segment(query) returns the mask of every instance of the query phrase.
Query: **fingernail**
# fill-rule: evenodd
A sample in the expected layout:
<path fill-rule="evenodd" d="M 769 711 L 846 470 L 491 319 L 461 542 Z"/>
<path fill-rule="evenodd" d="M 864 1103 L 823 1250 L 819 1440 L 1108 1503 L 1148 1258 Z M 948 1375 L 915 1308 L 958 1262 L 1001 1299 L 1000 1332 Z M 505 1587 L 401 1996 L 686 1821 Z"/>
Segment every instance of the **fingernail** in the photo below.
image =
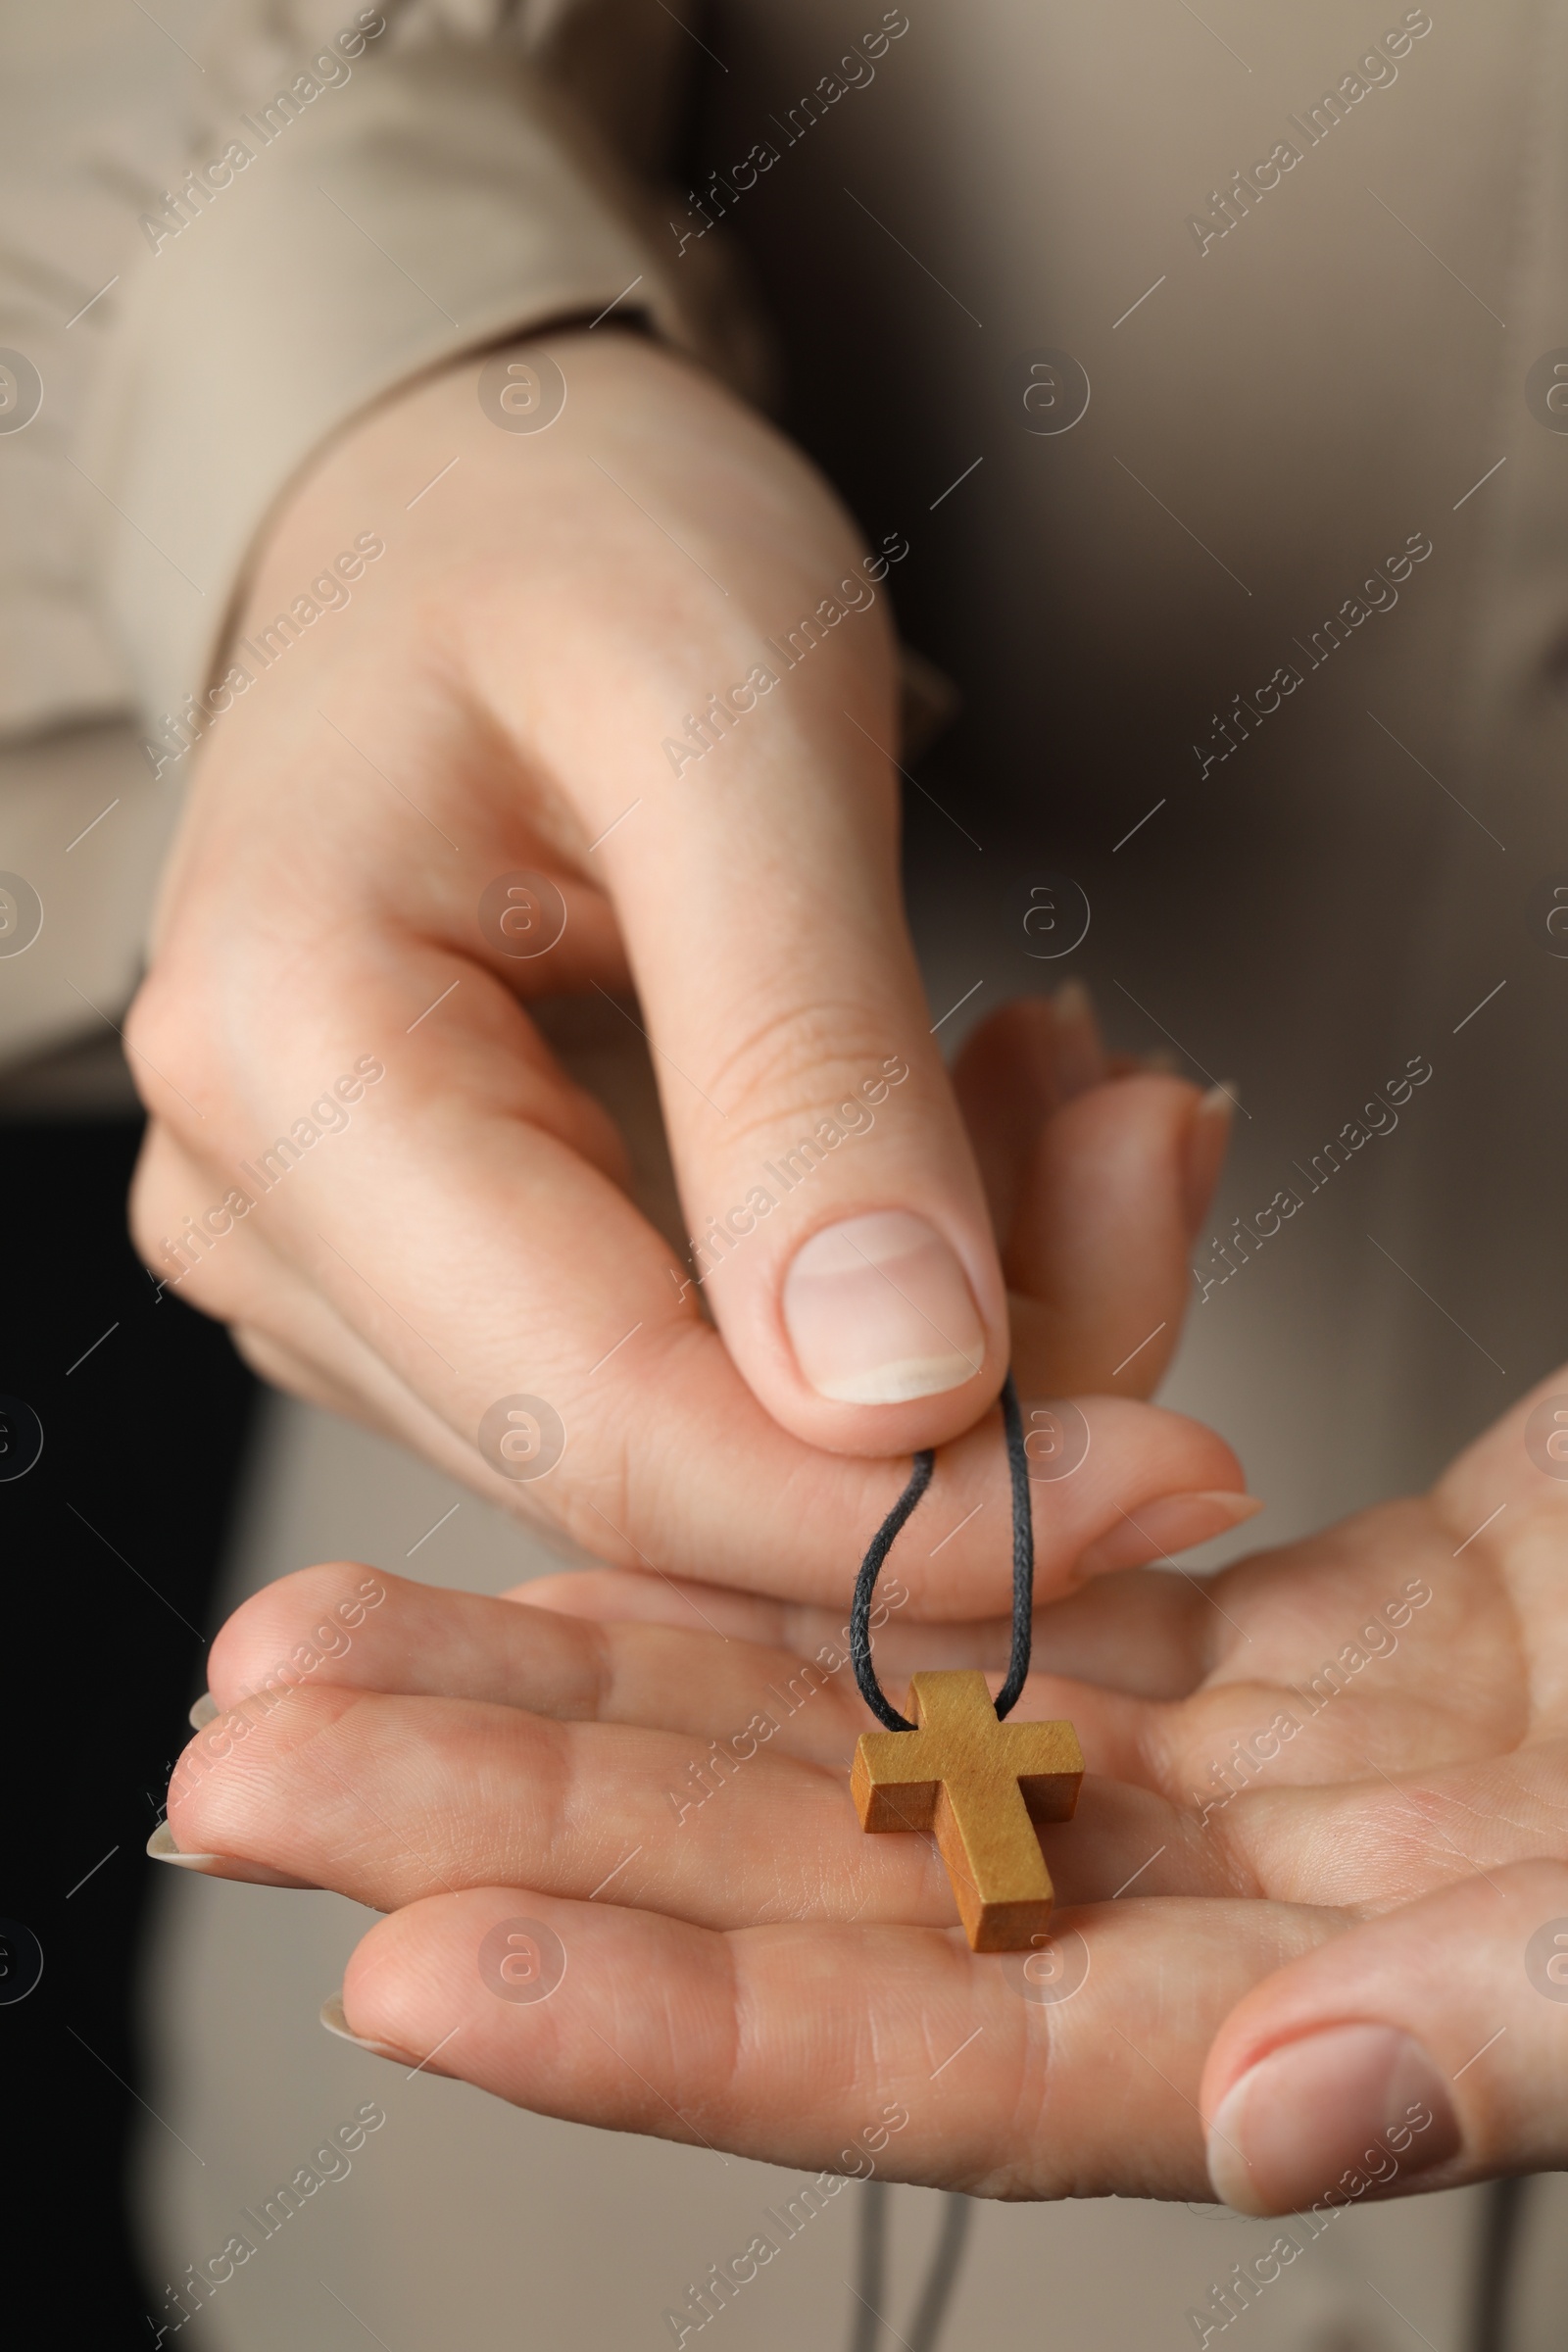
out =
<path fill-rule="evenodd" d="M 316 1883 L 273 1870 L 268 1866 L 225 1855 L 183 1851 L 176 1846 L 167 1819 L 158 1825 L 147 1842 L 145 1850 L 150 1858 L 194 1872 L 245 1883 L 298 1889 L 317 1890 Z"/>
<path fill-rule="evenodd" d="M 1443 2164 L 1459 2148 L 1461 2136 L 1445 2077 L 1419 2043 L 1402 2032 L 1380 2024 L 1340 2025 L 1282 2046 L 1252 2067 L 1226 2094 L 1209 2127 L 1206 2164 L 1219 2198 L 1239 2211 L 1260 2216 L 1306 2208 L 1334 2191 L 1339 2201 L 1358 2201 Z"/>
<path fill-rule="evenodd" d="M 1195 1237 L 1202 1225 L 1216 1186 L 1227 1150 L 1237 1097 L 1235 1088 L 1227 1084 L 1212 1086 L 1196 1106 L 1186 1138 L 1183 1162 L 1183 1204 L 1189 1240 Z"/>
<path fill-rule="evenodd" d="M 396 2062 L 417 2065 L 418 2061 L 412 2054 L 389 2043 L 358 2035 L 348 2026 L 340 1992 L 332 1995 L 321 2005 L 318 2015 L 320 2024 L 332 2034 L 366 2051 Z"/>
<path fill-rule="evenodd" d="M 985 1357 L 985 1333 L 963 1270 L 948 1243 L 925 1219 L 903 1210 L 884 1210 L 847 1220 L 814 1234 L 799 1250 L 785 1278 L 782 1300 L 784 1320 L 803 1376 L 819 1395 L 841 1401 L 873 1404 L 894 1403 L 947 1391 L 974 1377 Z"/>
<path fill-rule="evenodd" d="M 193 1703 L 188 1712 L 188 1719 L 193 1729 L 199 1731 L 215 1720 L 220 1712 L 210 1692 L 203 1692 Z"/>
<path fill-rule="evenodd" d="M 183 1852 L 175 1846 L 167 1819 L 159 1824 L 147 1841 L 145 1850 L 150 1858 L 188 1869 L 205 1871 L 221 1858 L 216 1855 Z"/>
<path fill-rule="evenodd" d="M 1105 1058 L 1089 989 L 1083 981 L 1072 977 L 1059 988 L 1052 1002 L 1054 1009 L 1056 1086 L 1059 1100 L 1064 1102 L 1102 1083 L 1106 1075 Z"/>
<path fill-rule="evenodd" d="M 1177 1552 L 1220 1535 L 1255 1516 L 1264 1506 L 1262 1498 L 1231 1490 L 1176 1494 L 1136 1506 L 1112 1529 L 1086 1547 L 1078 1560 L 1078 1574 L 1088 1577 L 1145 1563 L 1154 1557 Z"/>

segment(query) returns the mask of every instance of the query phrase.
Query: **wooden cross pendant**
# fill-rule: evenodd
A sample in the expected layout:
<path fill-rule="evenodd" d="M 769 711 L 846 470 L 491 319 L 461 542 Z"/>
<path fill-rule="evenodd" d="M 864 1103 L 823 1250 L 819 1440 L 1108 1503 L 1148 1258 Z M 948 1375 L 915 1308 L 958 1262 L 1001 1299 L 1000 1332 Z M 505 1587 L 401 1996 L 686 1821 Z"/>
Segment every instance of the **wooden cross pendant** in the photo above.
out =
<path fill-rule="evenodd" d="M 1054 1894 L 1033 1822 L 1065 1820 L 1073 1814 L 1085 1766 L 1081 1746 L 1070 1723 L 1000 1722 L 981 1670 L 916 1672 L 911 1681 L 911 1705 L 917 1728 L 909 1732 L 867 1731 L 858 1740 L 851 1789 L 864 1832 L 934 1831 L 972 1949 L 979 1951 L 1025 1949 L 1048 1929 Z"/>

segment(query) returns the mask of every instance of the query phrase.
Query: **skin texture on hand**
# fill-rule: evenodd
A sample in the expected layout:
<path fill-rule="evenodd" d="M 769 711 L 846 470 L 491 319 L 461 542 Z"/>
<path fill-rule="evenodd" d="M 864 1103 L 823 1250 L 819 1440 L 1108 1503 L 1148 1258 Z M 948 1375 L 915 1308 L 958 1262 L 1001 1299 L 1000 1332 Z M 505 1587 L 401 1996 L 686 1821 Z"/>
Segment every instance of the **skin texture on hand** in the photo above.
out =
<path fill-rule="evenodd" d="M 954 1090 L 933 1035 L 899 900 L 891 610 L 848 519 L 797 452 L 708 379 L 636 336 L 606 331 L 554 341 L 568 398 L 547 430 L 502 431 L 478 400 L 479 361 L 440 373 L 356 423 L 302 481 L 270 531 L 234 640 L 258 673 L 204 740 L 128 1043 L 151 1121 L 132 1209 L 142 1253 L 191 1303 L 230 1323 L 253 1365 L 297 1393 L 370 1421 L 597 1557 L 836 1606 L 848 1565 L 844 1531 L 876 1526 L 915 1446 L 941 1443 L 956 1533 L 928 1605 L 960 1616 L 1003 1605 L 1006 1554 L 976 1511 L 994 1477 L 994 1399 L 1010 1354 L 1026 1400 L 1093 1390 L 1091 1461 L 1053 1494 L 1042 1573 L 1060 1579 L 1085 1544 L 1112 1540 L 1143 1560 L 1230 1525 L 1241 1472 L 1217 1438 L 1142 1404 L 1180 1328 L 1188 1239 L 1219 1165 L 1225 1109 L 1174 1079 L 1139 1074 L 1112 1086 L 1082 996 L 1005 1009 L 969 1042 Z M 730 1234 L 700 1281 L 635 1200 L 625 1139 L 550 1048 L 551 1018 L 579 999 L 649 1046 L 687 1235 Z M 840 617 L 691 764 L 662 748 L 799 622 L 836 599 Z M 368 536 L 385 542 L 345 606 L 323 612 L 261 666 L 270 628 L 335 556 Z M 518 872 L 558 895 L 565 927 L 545 953 L 519 958 L 481 904 Z M 808 1181 L 778 1181 L 779 1163 L 830 1127 Z"/>
<path fill-rule="evenodd" d="M 540 2111 L 815 2167 L 854 2169 L 849 2142 L 871 2096 L 909 2115 L 878 2161 L 885 2175 L 1001 2196 L 1222 2194 L 1252 2212 L 1348 2203 L 1564 2162 L 1568 2148 L 1568 1490 L 1526 1441 L 1552 1390 L 1527 1398 L 1456 1461 L 1428 1496 L 1386 1505 L 1199 1584 L 1142 1569 L 1107 1573 L 1042 1610 L 1020 1717 L 1072 1719 L 1090 1767 L 1076 1820 L 1041 1832 L 1060 1906 L 1041 1955 L 972 1955 L 928 1839 L 858 1835 L 846 1773 L 862 1709 L 837 1641 L 809 1609 L 609 1572 L 537 1584 L 504 1601 L 432 1592 L 372 1571 L 383 1595 L 347 1643 L 327 1632 L 366 1570 L 312 1569 L 259 1593 L 225 1626 L 211 1654 L 213 1696 L 227 1713 L 186 1751 L 170 1792 L 174 1841 L 219 1871 L 278 1870 L 386 1910 L 351 1961 L 342 2000 L 350 2031 Z M 891 1690 L 911 1664 L 1001 1664 L 1004 1624 L 916 1626 L 894 1592 L 877 1657 Z M 494 1958 L 514 1931 L 564 1968 L 543 1999 L 514 1997 Z M 282 1696 L 264 1686 L 300 1646 L 318 1659 Z"/>

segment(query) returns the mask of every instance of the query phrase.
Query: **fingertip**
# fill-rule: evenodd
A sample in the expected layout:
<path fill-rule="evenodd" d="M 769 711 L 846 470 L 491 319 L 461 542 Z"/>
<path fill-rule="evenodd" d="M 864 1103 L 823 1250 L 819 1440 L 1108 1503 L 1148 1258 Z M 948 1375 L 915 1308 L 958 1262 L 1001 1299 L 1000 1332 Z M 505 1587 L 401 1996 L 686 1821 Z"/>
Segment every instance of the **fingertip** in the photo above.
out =
<path fill-rule="evenodd" d="M 270 1684 L 297 1681 L 306 1670 L 323 1681 L 337 1680 L 340 1661 L 362 1642 L 372 1611 L 408 1583 L 387 1571 L 369 1569 L 366 1564 L 341 1559 L 309 1565 L 278 1578 L 245 1598 L 223 1623 L 210 1646 L 208 1703 L 215 1716 Z M 363 1650 L 343 1677 L 352 1681 L 364 1663 Z M 196 1731 L 205 1728 L 193 1708 L 191 1719 Z M 313 1660 L 308 1669 L 299 1653 L 303 1647 Z"/>
<path fill-rule="evenodd" d="M 146 1842 L 145 1851 L 150 1859 L 196 1874 L 234 1882 L 294 1890 L 319 1891 L 316 1882 L 238 1857 L 216 1852 L 187 1851 L 177 1847 L 168 1819 L 160 1823 Z"/>
<path fill-rule="evenodd" d="M 1056 1387 L 1148 1395 L 1176 1348 L 1192 1284 L 1188 1270 L 1189 1213 L 1183 1205 L 1184 1162 L 1200 1099 L 1191 1084 L 1168 1076 L 1140 1073 L 1078 1096 L 1048 1121 L 1032 1149 L 1004 1256 L 1012 1290 L 1041 1310 L 1056 1362 Z M 1208 1115 L 1200 1131 L 1205 1160 L 1198 1181 L 1211 1182 L 1219 1163 L 1207 1147 L 1214 1120 Z"/>
<path fill-rule="evenodd" d="M 358 2048 L 387 2060 L 413 2066 L 418 2063 L 413 2054 L 391 2043 L 357 2034 L 348 2025 L 341 1989 L 324 2000 L 318 2012 L 318 2021 L 326 2032 Z"/>
<path fill-rule="evenodd" d="M 1265 1507 L 1262 1499 L 1248 1494 L 1224 1490 L 1178 1493 L 1155 1498 L 1123 1515 L 1121 1523 L 1087 1547 L 1078 1560 L 1079 1573 L 1086 1579 L 1144 1564 L 1190 1548 L 1243 1525 Z"/>
<path fill-rule="evenodd" d="M 1269 2051 L 1231 2085 L 1214 2111 L 1207 2130 L 1206 2161 L 1215 2193 L 1236 2210 L 1258 2217 L 1306 2209 L 1332 2197 L 1336 2203 L 1403 2186 L 1446 2164 L 1460 2147 L 1462 2134 L 1446 2076 L 1430 2055 L 1407 2032 L 1381 2022 L 1336 2022 Z"/>

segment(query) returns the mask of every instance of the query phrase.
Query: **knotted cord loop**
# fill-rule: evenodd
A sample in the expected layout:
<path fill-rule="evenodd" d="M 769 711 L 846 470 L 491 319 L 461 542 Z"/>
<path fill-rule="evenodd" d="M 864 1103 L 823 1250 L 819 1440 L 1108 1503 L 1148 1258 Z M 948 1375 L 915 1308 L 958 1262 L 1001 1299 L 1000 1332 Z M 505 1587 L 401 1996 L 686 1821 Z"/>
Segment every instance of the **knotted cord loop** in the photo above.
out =
<path fill-rule="evenodd" d="M 995 1704 L 999 1720 L 1008 1715 L 1020 1694 L 1030 1666 L 1034 1551 L 1028 1462 L 1015 1385 L 1010 1370 L 1000 1392 L 1011 1486 L 1013 1545 L 1013 1597 L 1009 1672 Z M 928 1489 L 934 1470 L 935 1452 L 927 1448 L 915 1454 L 910 1478 L 868 1547 L 857 1578 L 851 1621 L 851 1655 L 857 1682 L 865 1703 L 889 1730 L 909 1731 L 917 1728 L 889 1703 L 877 1680 L 871 1658 L 870 1618 L 875 1583 L 891 1546 Z"/>

